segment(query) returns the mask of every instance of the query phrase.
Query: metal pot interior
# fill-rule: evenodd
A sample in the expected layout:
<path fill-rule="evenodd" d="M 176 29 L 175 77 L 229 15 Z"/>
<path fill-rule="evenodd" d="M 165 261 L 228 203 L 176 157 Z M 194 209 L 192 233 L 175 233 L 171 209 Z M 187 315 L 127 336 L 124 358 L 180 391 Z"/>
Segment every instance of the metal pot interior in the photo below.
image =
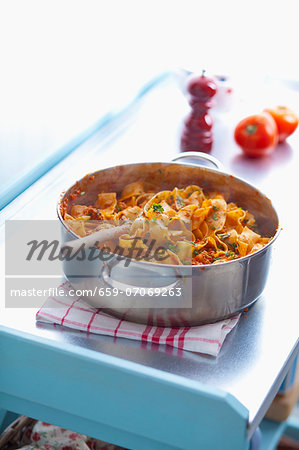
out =
<path fill-rule="evenodd" d="M 98 192 L 115 192 L 120 193 L 124 186 L 135 181 L 140 180 L 156 185 L 157 191 L 166 190 L 171 190 L 175 187 L 181 188 L 192 184 L 202 187 L 205 193 L 213 191 L 223 194 L 227 202 L 231 201 L 252 213 L 255 217 L 259 230 L 264 237 L 274 237 L 278 231 L 279 223 L 277 214 L 270 200 L 256 188 L 244 181 L 231 175 L 210 168 L 179 163 L 139 163 L 135 164 L 123 165 L 97 171 L 84 177 L 65 192 L 60 201 L 59 214 L 61 220 L 65 212 L 69 212 L 74 204 L 92 205 L 96 201 Z M 71 197 L 78 189 L 86 193 L 82 196 Z M 67 205 L 62 201 L 68 200 Z"/>

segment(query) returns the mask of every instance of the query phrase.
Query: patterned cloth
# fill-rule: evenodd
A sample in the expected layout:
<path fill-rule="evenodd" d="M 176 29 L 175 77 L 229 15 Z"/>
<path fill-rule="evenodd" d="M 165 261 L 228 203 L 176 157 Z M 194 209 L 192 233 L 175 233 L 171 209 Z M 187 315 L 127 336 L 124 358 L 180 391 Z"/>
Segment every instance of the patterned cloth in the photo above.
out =
<path fill-rule="evenodd" d="M 100 334 L 131 339 L 158 344 L 164 344 L 181 349 L 208 354 L 213 356 L 217 356 L 228 333 L 235 327 L 239 320 L 240 314 L 232 318 L 211 324 L 193 327 L 163 327 L 149 326 L 133 323 L 110 316 L 100 310 L 96 310 L 89 306 L 81 299 L 70 295 L 71 285 L 67 282 L 65 282 L 58 288 L 63 290 L 65 294 L 57 298 L 53 297 L 49 297 L 36 316 L 37 321 L 54 323 L 79 330 Z"/>
<path fill-rule="evenodd" d="M 33 450 L 37 449 L 44 450 L 100 450 L 98 449 L 107 450 L 119 450 L 123 448 L 95 439 L 90 438 L 84 435 L 79 434 L 44 422 L 39 421 L 31 428 L 28 427 L 25 433 L 25 438 L 29 443 L 26 445 L 19 448 L 23 450 Z"/>

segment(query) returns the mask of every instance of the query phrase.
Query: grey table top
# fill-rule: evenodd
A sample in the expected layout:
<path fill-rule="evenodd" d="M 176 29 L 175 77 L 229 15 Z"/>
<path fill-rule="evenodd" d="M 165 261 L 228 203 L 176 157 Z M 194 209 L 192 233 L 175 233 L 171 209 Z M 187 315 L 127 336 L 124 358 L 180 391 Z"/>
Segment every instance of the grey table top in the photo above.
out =
<path fill-rule="evenodd" d="M 289 139 L 289 144 L 281 144 L 272 156 L 258 160 L 243 159 L 232 138 L 232 132 L 235 116 L 227 114 L 225 122 L 216 117 L 214 128 L 215 132 L 215 142 L 212 155 L 219 158 L 228 171 L 256 185 L 271 198 L 279 214 L 283 229 L 274 248 L 270 273 L 266 288 L 262 296 L 241 318 L 237 326 L 228 336 L 217 358 L 179 350 L 166 346 L 153 344 L 143 345 L 139 342 L 77 332 L 73 330 L 48 324 L 35 324 L 35 309 L 5 309 L 2 295 L 0 325 L 33 335 L 70 343 L 76 346 L 87 348 L 175 374 L 227 391 L 238 399 L 249 411 L 248 435 L 251 436 L 276 394 L 282 381 L 299 350 L 298 335 L 299 307 L 297 289 L 297 265 L 294 247 L 296 237 L 295 208 L 298 186 L 296 177 L 299 157 L 296 147 L 298 143 L 298 133 Z M 177 135 L 173 137 L 173 127 L 179 127 L 186 110 L 185 100 L 175 85 L 171 83 L 154 90 L 136 112 L 119 119 L 96 134 L 56 167 L 33 185 L 2 212 L 2 219 L 55 218 L 55 205 L 61 191 L 85 173 L 96 169 L 126 162 L 169 160 L 177 154 Z M 4 225 L 1 229 L 1 241 L 3 246 L 4 234 Z M 2 268 L 4 271 L 4 252 L 1 251 Z M 147 128 L 150 122 L 154 132 Z M 170 112 L 169 103 L 170 99 L 172 107 Z M 163 122 L 164 116 L 169 119 Z"/>

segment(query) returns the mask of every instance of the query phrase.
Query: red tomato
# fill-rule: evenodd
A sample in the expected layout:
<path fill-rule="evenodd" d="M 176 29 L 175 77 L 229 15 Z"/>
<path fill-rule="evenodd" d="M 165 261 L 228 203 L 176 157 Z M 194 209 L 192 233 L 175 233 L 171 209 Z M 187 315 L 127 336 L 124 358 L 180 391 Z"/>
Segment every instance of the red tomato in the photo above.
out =
<path fill-rule="evenodd" d="M 272 116 L 266 113 L 262 113 L 254 115 L 245 118 L 238 123 L 235 129 L 234 136 L 236 142 L 247 156 L 255 158 L 268 155 L 273 152 L 274 149 L 278 142 L 278 133 L 276 124 Z"/>
<path fill-rule="evenodd" d="M 276 123 L 278 131 L 279 137 L 279 143 L 284 142 L 286 138 L 292 134 L 296 129 L 298 125 L 299 120 L 297 115 L 290 109 L 284 106 L 278 106 L 274 108 L 268 108 L 263 111 L 268 113 L 272 116 Z"/>

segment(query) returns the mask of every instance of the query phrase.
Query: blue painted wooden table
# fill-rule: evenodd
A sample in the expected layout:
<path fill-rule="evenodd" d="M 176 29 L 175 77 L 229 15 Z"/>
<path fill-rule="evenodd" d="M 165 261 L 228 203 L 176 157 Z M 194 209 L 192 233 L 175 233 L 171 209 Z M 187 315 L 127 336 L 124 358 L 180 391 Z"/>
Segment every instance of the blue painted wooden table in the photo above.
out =
<path fill-rule="evenodd" d="M 290 241 L 296 233 L 295 222 L 289 219 L 293 201 L 291 193 L 296 191 L 296 168 L 299 156 L 293 149 L 298 141 L 296 136 L 286 145 L 279 148 L 273 157 L 254 162 L 242 159 L 233 143 L 231 129 L 234 118 L 228 116 L 228 123 L 215 120 L 215 144 L 212 154 L 220 159 L 229 171 L 254 183 L 270 196 L 277 208 L 284 228 L 275 248 L 271 270 L 266 289 L 262 296 L 241 319 L 237 327 L 228 336 L 218 358 L 176 350 L 166 346 L 146 345 L 134 341 L 82 333 L 48 324 L 35 324 L 35 308 L 12 309 L 4 307 L 4 290 L 1 298 L 0 325 L 0 407 L 59 425 L 130 448 L 245 449 L 272 401 L 299 351 L 298 336 L 299 303 L 295 297 L 297 272 L 289 256 Z M 55 205 L 60 192 L 83 174 L 97 168 L 134 161 L 169 160 L 176 154 L 178 133 L 174 136 L 173 130 L 178 129 L 186 110 L 185 101 L 174 79 L 152 90 L 145 101 L 103 127 L 5 208 L 2 213 L 1 248 L 3 256 L 4 230 L 4 219 L 55 218 Z"/>

